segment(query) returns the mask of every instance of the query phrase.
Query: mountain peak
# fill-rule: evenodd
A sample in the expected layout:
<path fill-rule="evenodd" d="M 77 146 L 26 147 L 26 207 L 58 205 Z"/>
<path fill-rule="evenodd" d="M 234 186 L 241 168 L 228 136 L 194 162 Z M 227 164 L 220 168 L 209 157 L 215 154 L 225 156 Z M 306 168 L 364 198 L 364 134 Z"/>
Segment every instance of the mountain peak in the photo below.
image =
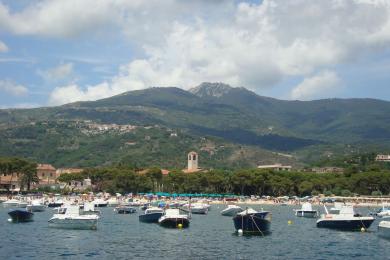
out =
<path fill-rule="evenodd" d="M 239 88 L 234 88 L 229 85 L 219 82 L 213 83 L 206 82 L 202 83 L 198 86 L 188 90 L 190 92 L 200 97 L 221 97 L 229 93 L 233 90 L 236 89 L 241 89 Z"/>

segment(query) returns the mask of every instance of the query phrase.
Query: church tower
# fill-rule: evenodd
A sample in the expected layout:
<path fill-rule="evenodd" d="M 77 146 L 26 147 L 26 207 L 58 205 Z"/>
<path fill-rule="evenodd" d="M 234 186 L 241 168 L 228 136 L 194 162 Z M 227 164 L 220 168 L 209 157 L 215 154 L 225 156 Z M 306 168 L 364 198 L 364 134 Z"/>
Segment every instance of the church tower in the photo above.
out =
<path fill-rule="evenodd" d="M 190 172 L 199 170 L 198 169 L 198 154 L 196 152 L 192 151 L 193 152 L 188 153 L 188 167 L 187 171 Z"/>

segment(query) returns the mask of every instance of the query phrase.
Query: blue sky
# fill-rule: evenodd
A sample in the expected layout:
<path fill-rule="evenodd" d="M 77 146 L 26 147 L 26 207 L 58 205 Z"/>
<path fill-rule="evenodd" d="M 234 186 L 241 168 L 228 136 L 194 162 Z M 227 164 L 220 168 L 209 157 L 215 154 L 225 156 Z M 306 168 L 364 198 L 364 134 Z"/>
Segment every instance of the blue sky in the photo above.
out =
<path fill-rule="evenodd" d="M 4 1 L 0 2 L 0 108 L 50 106 L 81 100 L 95 100 L 128 91 L 153 86 L 176 86 L 187 89 L 206 81 L 227 83 L 233 86 L 244 86 L 262 95 L 283 99 L 310 100 L 324 98 L 374 98 L 390 100 L 390 5 L 385 1 L 346 0 L 342 1 L 301 0 L 285 2 L 273 0 L 259 1 L 160 1 L 90 0 Z"/>

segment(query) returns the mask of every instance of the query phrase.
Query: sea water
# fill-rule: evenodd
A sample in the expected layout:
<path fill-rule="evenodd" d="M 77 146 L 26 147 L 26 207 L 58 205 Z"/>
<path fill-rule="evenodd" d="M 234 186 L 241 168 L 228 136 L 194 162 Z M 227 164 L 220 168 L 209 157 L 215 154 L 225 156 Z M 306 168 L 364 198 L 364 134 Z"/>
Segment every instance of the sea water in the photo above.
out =
<path fill-rule="evenodd" d="M 8 223 L 8 209 L 0 207 L 0 235 L 1 239 L 0 248 L 0 259 L 24 259 L 28 258 L 45 259 L 85 259 L 89 258 L 100 259 L 390 259 L 390 241 L 377 236 L 377 219 L 367 232 L 349 232 L 316 228 L 316 219 L 300 218 L 295 216 L 293 210 L 300 206 L 251 206 L 255 209 L 263 208 L 272 212 L 271 234 L 264 237 L 260 236 L 239 236 L 235 234 L 232 218 L 219 215 L 224 205 L 214 205 L 207 215 L 193 215 L 188 229 L 169 229 L 161 227 L 157 224 L 140 223 L 138 219 L 138 213 L 127 215 L 116 214 L 112 208 L 101 208 L 102 214 L 97 230 L 68 230 L 49 228 L 47 222 L 53 214 L 52 209 L 47 208 L 45 212 L 38 212 L 34 214 L 34 221 L 27 223 Z M 373 209 L 364 208 L 357 208 L 361 212 L 366 214 Z M 321 212 L 323 208 L 317 207 Z"/>

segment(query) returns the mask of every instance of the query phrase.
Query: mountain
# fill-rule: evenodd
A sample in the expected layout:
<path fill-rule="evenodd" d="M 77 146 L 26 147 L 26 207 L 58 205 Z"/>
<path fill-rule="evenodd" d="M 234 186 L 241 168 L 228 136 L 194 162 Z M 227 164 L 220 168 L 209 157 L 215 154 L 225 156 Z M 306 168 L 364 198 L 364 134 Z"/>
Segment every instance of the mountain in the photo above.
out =
<path fill-rule="evenodd" d="M 108 98 L 95 101 L 78 102 L 56 107 L 29 109 L 12 109 L 0 110 L 0 138 L 7 141 L 0 144 L 0 155 L 23 155 L 59 164 L 89 165 L 111 163 L 122 160 L 135 161 L 139 164 L 152 163 L 184 167 L 182 159 L 189 149 L 201 150 L 207 166 L 214 167 L 236 167 L 244 165 L 253 166 L 262 162 L 272 162 L 303 163 L 318 159 L 322 156 L 368 151 L 390 151 L 390 102 L 372 99 L 329 99 L 310 101 L 289 101 L 260 96 L 253 92 L 244 88 L 235 88 L 222 83 L 204 83 L 188 91 L 173 87 L 161 88 L 157 87 L 128 92 Z M 136 131 L 117 134 L 114 130 L 86 137 L 83 131 L 88 132 L 93 124 L 112 124 L 137 126 Z M 150 126 L 153 126 L 153 145 L 144 141 Z M 184 141 L 173 144 L 170 135 L 171 131 L 180 133 L 178 140 Z M 55 147 L 50 150 L 57 157 L 45 155 L 46 146 Z M 64 151 L 63 147 L 72 147 L 69 153 Z M 123 145 L 126 143 L 138 143 L 135 145 Z M 99 151 L 99 155 L 94 156 L 94 151 Z M 164 149 L 169 149 L 170 153 L 164 153 Z M 67 159 L 61 159 L 65 152 Z M 224 150 L 217 147 L 230 147 Z M 108 152 L 104 147 L 111 147 Z M 148 146 L 152 151 L 146 151 Z"/>

